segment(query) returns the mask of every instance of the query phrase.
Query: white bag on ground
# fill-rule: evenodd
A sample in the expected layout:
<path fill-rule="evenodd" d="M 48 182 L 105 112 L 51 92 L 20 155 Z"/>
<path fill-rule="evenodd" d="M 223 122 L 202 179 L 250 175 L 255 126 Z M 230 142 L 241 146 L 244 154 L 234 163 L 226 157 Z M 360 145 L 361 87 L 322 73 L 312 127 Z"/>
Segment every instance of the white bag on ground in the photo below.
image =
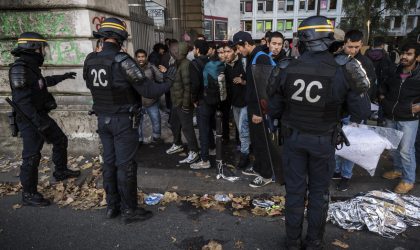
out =
<path fill-rule="evenodd" d="M 351 161 L 367 170 L 371 176 L 373 176 L 380 158 L 380 156 L 385 149 L 395 149 L 397 148 L 402 137 L 402 132 L 394 129 L 373 126 L 359 125 L 357 127 L 349 125 L 343 126 L 343 130 L 347 137 L 350 143 L 349 147 L 345 146 L 340 150 L 336 150 L 336 155 Z"/>

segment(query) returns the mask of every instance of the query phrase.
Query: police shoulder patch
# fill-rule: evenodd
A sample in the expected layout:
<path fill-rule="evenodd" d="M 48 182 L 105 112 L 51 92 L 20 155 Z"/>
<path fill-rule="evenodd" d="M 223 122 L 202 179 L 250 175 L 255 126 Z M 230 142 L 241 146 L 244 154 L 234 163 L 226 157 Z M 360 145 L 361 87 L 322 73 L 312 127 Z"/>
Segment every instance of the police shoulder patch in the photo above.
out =
<path fill-rule="evenodd" d="M 130 58 L 130 55 L 124 52 L 118 52 L 116 55 L 114 60 L 118 63 L 122 62 L 127 59 Z"/>
<path fill-rule="evenodd" d="M 10 83 L 12 88 L 16 89 L 25 87 L 27 83 L 26 82 L 26 73 L 28 69 L 25 62 L 21 61 L 17 61 L 19 62 L 14 63 L 10 69 Z"/>
<path fill-rule="evenodd" d="M 353 58 L 348 55 L 342 53 L 337 55 L 336 54 L 335 59 L 336 63 L 341 66 L 346 65 L 347 63 L 353 59 Z"/>
<path fill-rule="evenodd" d="M 294 58 L 283 58 L 285 59 L 281 59 L 278 63 L 277 65 L 280 69 L 284 69 L 287 68 L 290 63 L 293 59 Z"/>

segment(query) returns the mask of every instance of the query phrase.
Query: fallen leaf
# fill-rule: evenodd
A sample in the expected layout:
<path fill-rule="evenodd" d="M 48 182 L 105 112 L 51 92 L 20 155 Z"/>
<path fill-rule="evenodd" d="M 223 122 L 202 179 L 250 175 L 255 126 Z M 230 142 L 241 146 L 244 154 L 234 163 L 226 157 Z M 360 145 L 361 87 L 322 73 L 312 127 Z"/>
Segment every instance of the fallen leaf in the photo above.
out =
<path fill-rule="evenodd" d="M 158 211 L 162 212 L 167 208 L 165 207 L 160 207 L 159 206 Z"/>
<path fill-rule="evenodd" d="M 11 207 L 15 210 L 19 209 L 23 206 L 20 204 L 15 204 Z"/>
<path fill-rule="evenodd" d="M 175 243 L 177 239 L 173 236 L 171 236 L 172 242 L 173 243 Z"/>
<path fill-rule="evenodd" d="M 205 175 L 199 172 L 196 172 L 194 173 L 196 177 L 202 177 Z"/>
<path fill-rule="evenodd" d="M 236 240 L 234 245 L 235 249 L 244 249 L 244 243 L 242 241 L 238 240 Z"/>
<path fill-rule="evenodd" d="M 202 250 L 221 250 L 223 249 L 221 244 L 213 240 L 211 240 L 208 244 L 202 247 Z"/>
<path fill-rule="evenodd" d="M 237 210 L 233 212 L 233 215 L 236 216 L 240 217 L 244 217 L 244 218 L 249 216 L 249 214 L 247 210 L 241 209 L 243 210 Z"/>
<path fill-rule="evenodd" d="M 40 177 L 39 182 L 43 182 L 49 178 L 49 176 L 45 175 L 44 175 Z"/>
<path fill-rule="evenodd" d="M 178 186 L 172 186 L 171 189 L 176 190 L 178 189 Z"/>
<path fill-rule="evenodd" d="M 261 216 L 266 216 L 267 214 L 267 210 L 263 208 L 259 207 L 256 207 L 251 210 L 251 211 L 254 215 Z"/>
<path fill-rule="evenodd" d="M 89 162 L 85 164 L 80 167 L 80 169 L 84 170 L 85 169 L 91 168 L 93 165 L 93 163 Z"/>
<path fill-rule="evenodd" d="M 335 239 L 334 242 L 331 243 L 331 244 L 341 248 L 345 249 L 349 248 L 349 245 L 348 244 L 341 241 L 337 239 Z"/>

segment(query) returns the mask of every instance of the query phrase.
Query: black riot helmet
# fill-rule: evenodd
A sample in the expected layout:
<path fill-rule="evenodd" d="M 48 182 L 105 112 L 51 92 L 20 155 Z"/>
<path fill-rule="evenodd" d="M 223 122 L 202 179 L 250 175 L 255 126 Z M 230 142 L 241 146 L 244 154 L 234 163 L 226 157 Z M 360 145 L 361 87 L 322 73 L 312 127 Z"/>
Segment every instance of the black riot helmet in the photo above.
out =
<path fill-rule="evenodd" d="M 318 51 L 323 51 L 328 50 L 329 47 L 334 40 L 334 28 L 330 20 L 323 16 L 314 16 L 306 18 L 302 21 L 298 28 L 299 50 Z"/>
<path fill-rule="evenodd" d="M 19 56 L 23 53 L 34 53 L 36 49 L 41 49 L 41 54 L 43 50 L 43 49 L 49 46 L 46 39 L 41 35 L 37 33 L 33 32 L 24 32 L 19 36 L 18 40 L 18 44 L 16 48 L 11 51 L 11 53 L 15 56 Z"/>
<path fill-rule="evenodd" d="M 128 37 L 128 33 L 124 23 L 119 19 L 118 18 L 110 17 L 111 18 L 106 18 L 101 24 L 101 26 L 98 32 L 93 31 L 93 36 L 96 38 L 112 38 L 116 39 L 121 45 Z"/>

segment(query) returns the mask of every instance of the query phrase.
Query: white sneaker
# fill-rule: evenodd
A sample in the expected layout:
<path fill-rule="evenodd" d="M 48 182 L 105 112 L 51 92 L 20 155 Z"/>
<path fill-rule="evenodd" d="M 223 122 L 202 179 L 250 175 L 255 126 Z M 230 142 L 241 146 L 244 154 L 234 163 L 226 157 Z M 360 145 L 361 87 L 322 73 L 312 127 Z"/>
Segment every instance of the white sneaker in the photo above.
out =
<path fill-rule="evenodd" d="M 206 169 L 210 168 L 210 162 L 208 161 L 201 161 L 203 160 L 200 161 L 196 163 L 191 164 L 190 167 L 192 169 L 198 170 L 199 169 Z"/>
<path fill-rule="evenodd" d="M 270 178 L 271 179 L 266 179 L 260 176 L 257 176 L 249 185 L 250 187 L 257 188 L 262 187 L 273 182 L 274 181 Z"/>
<path fill-rule="evenodd" d="M 177 153 L 183 151 L 183 146 L 181 145 L 172 144 L 171 148 L 170 148 L 167 150 L 166 151 L 167 154 L 172 154 Z"/>
<path fill-rule="evenodd" d="M 199 158 L 199 157 L 198 153 L 191 151 L 190 151 L 187 158 L 184 159 L 179 161 L 180 164 L 186 163 L 189 164 L 196 162 Z"/>
<path fill-rule="evenodd" d="M 209 155 L 212 156 L 216 156 L 216 149 L 209 149 Z"/>

